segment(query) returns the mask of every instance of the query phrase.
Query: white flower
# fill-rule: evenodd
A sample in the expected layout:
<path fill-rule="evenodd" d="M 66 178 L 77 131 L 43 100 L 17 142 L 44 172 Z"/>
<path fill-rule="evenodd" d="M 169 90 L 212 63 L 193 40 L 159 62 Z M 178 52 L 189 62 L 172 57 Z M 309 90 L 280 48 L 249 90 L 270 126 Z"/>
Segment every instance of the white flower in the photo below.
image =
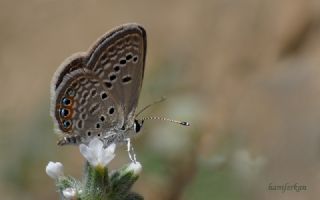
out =
<path fill-rule="evenodd" d="M 142 167 L 140 163 L 136 161 L 137 162 L 134 162 L 130 163 L 130 164 L 126 169 L 126 171 L 130 171 L 131 172 L 132 170 L 133 174 L 137 175 L 140 174 L 141 170 L 142 172 Z"/>
<path fill-rule="evenodd" d="M 83 144 L 80 144 L 79 148 L 81 153 L 90 164 L 94 167 L 100 166 L 101 167 L 105 167 L 115 156 L 114 152 L 117 144 L 113 143 L 106 148 L 105 149 L 103 143 L 100 139 L 96 138 L 95 138 L 91 140 L 88 146 Z"/>
<path fill-rule="evenodd" d="M 73 199 L 76 195 L 76 190 L 73 188 L 67 188 L 65 189 L 64 189 L 62 193 L 64 194 L 62 195 L 66 198 L 64 199 Z"/>
<path fill-rule="evenodd" d="M 63 166 L 62 163 L 58 162 L 52 162 L 50 161 L 46 167 L 46 173 L 52 178 L 56 180 L 57 179 L 62 176 L 64 176 L 63 170 Z"/>

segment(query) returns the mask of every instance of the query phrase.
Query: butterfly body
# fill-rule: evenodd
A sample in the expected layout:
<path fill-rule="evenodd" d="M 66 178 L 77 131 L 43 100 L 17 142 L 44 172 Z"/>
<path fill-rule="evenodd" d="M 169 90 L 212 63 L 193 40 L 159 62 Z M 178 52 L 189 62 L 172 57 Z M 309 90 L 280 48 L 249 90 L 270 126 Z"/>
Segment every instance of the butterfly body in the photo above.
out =
<path fill-rule="evenodd" d="M 140 131 L 141 130 L 136 131 L 135 127 L 135 123 L 133 125 L 125 129 L 122 128 L 124 127 L 120 127 L 112 128 L 108 130 L 100 132 L 95 136 L 98 137 L 104 142 L 105 146 L 107 146 L 112 143 L 122 143 L 126 142 L 125 139 L 133 137 L 134 135 Z M 92 140 L 92 136 L 84 137 L 77 134 L 76 135 L 66 136 L 59 140 L 58 145 L 75 144 L 87 144 Z"/>
<path fill-rule="evenodd" d="M 142 85 L 146 53 L 146 32 L 142 26 L 135 24 L 127 24 L 116 28 L 103 36 L 90 48 L 88 52 L 78 53 L 66 59 L 56 72 L 52 80 L 51 97 L 51 113 L 57 130 L 62 133 L 62 138 L 58 143 L 59 145 L 89 143 L 93 137 L 99 137 L 107 145 L 112 142 L 121 143 L 127 138 L 131 137 L 141 130 L 142 123 L 135 119 L 135 110 L 137 106 L 140 92 Z"/>

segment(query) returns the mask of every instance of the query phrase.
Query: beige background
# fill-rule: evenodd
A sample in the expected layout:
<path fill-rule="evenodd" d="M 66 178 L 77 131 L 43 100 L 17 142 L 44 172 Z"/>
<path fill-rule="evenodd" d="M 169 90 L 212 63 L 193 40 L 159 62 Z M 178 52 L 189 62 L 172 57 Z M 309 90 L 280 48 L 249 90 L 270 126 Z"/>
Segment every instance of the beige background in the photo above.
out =
<path fill-rule="evenodd" d="M 69 0 L 63 1 L 45 0 L 15 1 L 1 0 L 0 5 L 0 88 L 1 95 L 0 112 L 0 189 L 1 199 L 58 199 L 53 183 L 44 170 L 48 160 L 59 161 L 64 164 L 66 174 L 81 177 L 83 160 L 77 147 L 56 147 L 57 136 L 53 134 L 53 124 L 49 115 L 50 81 L 55 70 L 65 58 L 76 52 L 84 51 L 101 35 L 115 26 L 129 22 L 138 22 L 146 28 L 148 35 L 148 49 L 145 76 L 139 108 L 163 96 L 168 97 L 167 101 L 153 108 L 144 115 L 163 116 L 190 121 L 192 126 L 187 128 L 156 121 L 146 123 L 142 135 L 133 142 L 139 159 L 143 166 L 143 171 L 133 190 L 144 195 L 145 199 L 159 200 L 168 199 L 315 199 L 319 196 L 320 178 L 319 162 L 320 148 L 320 3 L 316 0 L 256 0 L 144 1 Z M 268 190 L 269 185 L 281 185 L 286 183 L 307 186 L 307 191 L 288 191 L 284 193 Z M 110 168 L 116 169 L 129 161 L 124 147 L 119 147 Z"/>

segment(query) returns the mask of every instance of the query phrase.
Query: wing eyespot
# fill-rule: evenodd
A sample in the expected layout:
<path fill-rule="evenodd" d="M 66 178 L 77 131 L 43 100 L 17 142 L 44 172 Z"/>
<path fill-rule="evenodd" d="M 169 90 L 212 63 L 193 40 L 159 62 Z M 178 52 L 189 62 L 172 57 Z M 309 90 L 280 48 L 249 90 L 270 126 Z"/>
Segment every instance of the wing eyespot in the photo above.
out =
<path fill-rule="evenodd" d="M 75 90 L 74 89 L 70 87 L 70 88 L 67 89 L 66 94 L 69 96 L 74 97 L 75 95 Z"/>
<path fill-rule="evenodd" d="M 138 56 L 137 55 L 133 57 L 133 63 L 137 63 L 138 61 Z"/>
<path fill-rule="evenodd" d="M 122 82 L 123 84 L 127 84 L 127 83 L 131 82 L 132 79 L 130 75 L 127 75 L 122 78 Z"/>
<path fill-rule="evenodd" d="M 72 100 L 66 97 L 65 96 L 62 100 L 62 104 L 65 106 L 67 106 L 71 105 L 72 102 L 70 101 Z"/>
<path fill-rule="evenodd" d="M 120 66 L 119 65 L 115 65 L 113 69 L 114 69 L 114 71 L 118 73 L 120 70 Z"/>
<path fill-rule="evenodd" d="M 108 110 L 108 114 L 110 115 L 114 114 L 115 110 L 114 107 L 110 107 Z"/>
<path fill-rule="evenodd" d="M 100 121 L 103 121 L 101 122 L 105 121 L 105 116 L 103 115 L 100 116 Z"/>
<path fill-rule="evenodd" d="M 112 82 L 116 81 L 117 77 L 116 74 L 112 73 L 110 73 L 109 78 L 110 81 Z"/>
<path fill-rule="evenodd" d="M 100 123 L 96 123 L 96 128 L 98 129 L 102 128 L 101 127 Z"/>
<path fill-rule="evenodd" d="M 108 99 L 107 98 L 108 96 L 106 92 L 102 92 L 100 95 L 102 100 Z"/>
<path fill-rule="evenodd" d="M 69 129 L 70 128 L 72 124 L 71 120 L 64 120 L 63 122 L 63 126 L 65 129 Z"/>
<path fill-rule="evenodd" d="M 129 61 L 131 60 L 133 56 L 132 55 L 131 53 L 126 55 L 126 60 Z"/>
<path fill-rule="evenodd" d="M 65 108 L 61 108 L 63 109 L 60 109 L 60 116 L 64 118 L 68 117 L 70 114 L 70 110 Z"/>
<path fill-rule="evenodd" d="M 104 81 L 105 86 L 109 89 L 113 88 L 112 87 L 112 83 L 108 81 Z"/>
<path fill-rule="evenodd" d="M 124 59 L 122 59 L 118 62 L 122 65 L 125 65 L 126 64 L 126 60 Z"/>

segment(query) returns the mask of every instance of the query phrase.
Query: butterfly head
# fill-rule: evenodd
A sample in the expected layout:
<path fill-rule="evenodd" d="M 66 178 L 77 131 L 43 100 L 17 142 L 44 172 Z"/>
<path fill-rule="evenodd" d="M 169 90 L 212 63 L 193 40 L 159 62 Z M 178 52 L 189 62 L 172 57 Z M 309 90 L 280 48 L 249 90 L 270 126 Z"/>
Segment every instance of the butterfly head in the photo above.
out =
<path fill-rule="evenodd" d="M 133 124 L 135 133 L 139 133 L 141 131 L 144 121 L 145 120 L 139 120 L 135 119 L 134 122 L 134 126 Z"/>

